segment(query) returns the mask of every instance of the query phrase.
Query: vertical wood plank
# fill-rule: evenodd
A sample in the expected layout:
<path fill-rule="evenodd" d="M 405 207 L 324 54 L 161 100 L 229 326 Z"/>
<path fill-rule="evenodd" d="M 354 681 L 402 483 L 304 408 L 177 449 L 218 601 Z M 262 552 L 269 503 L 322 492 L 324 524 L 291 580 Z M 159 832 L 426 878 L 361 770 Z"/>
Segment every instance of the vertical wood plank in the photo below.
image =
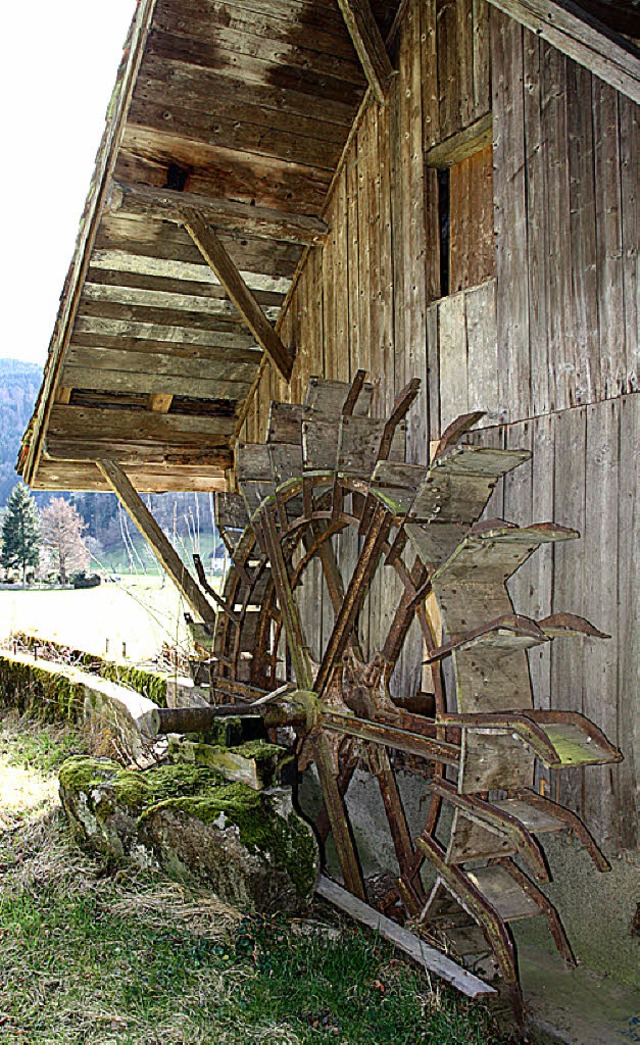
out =
<path fill-rule="evenodd" d="M 640 264 L 640 205 L 638 198 L 640 179 L 640 107 L 629 99 L 619 95 L 622 221 L 623 275 L 626 338 L 626 390 L 634 392 L 640 390 L 640 310 L 639 306 L 640 288 L 639 270 Z"/>
<path fill-rule="evenodd" d="M 423 135 L 425 150 L 441 140 L 439 112 L 438 63 L 437 28 L 437 0 L 426 0 L 421 7 L 421 47 L 420 51 L 422 67 L 421 74 L 422 91 Z"/>
<path fill-rule="evenodd" d="M 555 415 L 554 504 L 553 521 L 584 533 L 586 514 L 586 408 L 575 408 Z M 553 612 L 568 611 L 587 617 L 592 608 L 587 603 L 585 584 L 588 573 L 588 554 L 584 541 L 559 542 L 554 549 Z M 585 680 L 585 662 L 582 640 L 555 639 L 551 651 L 551 705 L 555 708 L 582 712 Z M 573 769 L 553 774 L 553 784 L 561 802 L 581 815 L 583 805 L 583 782 L 584 770 Z M 596 626 L 603 623 L 595 619 Z"/>
<path fill-rule="evenodd" d="M 485 410 L 485 416 L 479 424 L 483 427 L 495 426 L 499 421 L 499 403 L 498 364 L 495 307 L 495 281 L 492 280 L 466 292 L 464 296 L 465 302 L 467 348 L 468 383 L 467 410 Z"/>
<path fill-rule="evenodd" d="M 617 743 L 624 756 L 624 761 L 617 767 L 616 810 L 620 845 L 633 850 L 640 840 L 640 792 L 637 785 L 640 768 L 640 626 L 640 552 L 638 538 L 640 519 L 638 492 L 640 485 L 640 395 L 624 396 L 620 401 L 620 452 L 617 573 L 618 591 L 617 664 L 617 702 L 618 706 Z"/>
<path fill-rule="evenodd" d="M 336 325 L 336 352 L 333 362 L 333 370 L 325 376 L 340 380 L 349 380 L 349 354 L 350 310 L 348 260 L 348 214 L 347 191 L 347 174 L 346 164 L 337 182 L 336 193 L 336 251 L 333 293 L 335 297 Z"/>
<path fill-rule="evenodd" d="M 348 380 L 355 373 L 360 364 L 360 295 L 359 272 L 360 260 L 358 210 L 358 161 L 357 138 L 353 143 L 346 162 L 347 220 L 347 271 L 349 298 L 348 359 Z"/>
<path fill-rule="evenodd" d="M 437 54 L 438 72 L 440 140 L 444 140 L 458 130 L 460 125 L 459 91 L 457 61 L 460 45 L 459 37 L 458 0 L 437 0 Z"/>
<path fill-rule="evenodd" d="M 395 385 L 394 321 L 394 280 L 392 235 L 391 136 L 391 121 L 389 105 L 379 112 L 378 125 L 378 145 L 380 165 L 380 181 L 379 196 L 380 218 L 378 225 L 379 235 L 380 275 L 380 335 L 381 345 L 380 376 L 385 411 L 393 404 Z"/>
<path fill-rule="evenodd" d="M 497 291 L 497 321 L 500 385 L 501 418 L 513 420 L 529 416 L 531 412 L 530 376 L 528 256 L 525 185 L 522 28 L 497 10 L 491 9 L 490 16 L 492 63 L 492 88 L 494 119 L 494 185 Z"/>
<path fill-rule="evenodd" d="M 597 231 L 598 285 L 598 311 L 599 315 L 601 394 L 607 398 L 619 394 L 625 386 L 626 356 L 624 312 L 624 277 L 621 218 L 620 153 L 619 143 L 618 92 L 594 76 L 593 89 L 595 188 Z"/>
<path fill-rule="evenodd" d="M 532 428 L 532 522 L 554 521 L 554 468 L 555 446 L 553 417 L 547 415 L 536 419 Z M 541 545 L 525 566 L 529 573 L 529 598 L 527 602 L 527 614 L 536 621 L 548 616 L 552 611 L 554 550 L 552 544 Z M 551 643 L 529 649 L 529 662 L 535 707 L 549 709 L 551 705 Z M 539 763 L 536 767 L 536 785 L 548 794 L 551 790 L 551 772 Z M 541 788 L 541 778 L 545 781 Z"/>
<path fill-rule="evenodd" d="M 586 488 L 586 510 L 583 552 L 590 567 L 585 577 L 585 595 L 589 606 L 586 616 L 595 615 L 595 624 L 613 637 L 610 641 L 584 640 L 584 659 L 586 683 L 584 697 L 584 714 L 612 738 L 617 736 L 617 675 L 616 652 L 618 640 L 618 525 L 617 521 L 619 484 L 619 399 L 587 407 Z M 616 812 L 619 773 L 616 765 L 590 767 L 585 776 L 585 817 L 596 838 L 607 847 L 618 844 L 619 828 Z M 597 562 L 601 568 L 592 569 Z"/>
<path fill-rule="evenodd" d="M 523 37 L 524 83 L 524 106 L 526 130 L 527 195 L 527 256 L 529 275 L 529 331 L 531 351 L 531 388 L 532 412 L 536 415 L 547 412 L 550 408 L 548 327 L 548 296 L 549 264 L 545 239 L 545 153 L 546 145 L 541 124 L 541 97 L 540 40 L 535 34 L 525 31 Z"/>
<path fill-rule="evenodd" d="M 441 421 L 440 363 L 439 352 L 439 327 L 438 320 L 439 306 L 437 302 L 427 308 L 427 346 L 428 366 L 427 377 L 429 401 L 429 414 L 430 424 L 429 437 L 431 441 L 438 439 L 444 430 Z"/>
<path fill-rule="evenodd" d="M 572 280 L 572 332 L 576 372 L 575 401 L 579 404 L 592 402 L 600 396 L 600 385 L 596 235 L 596 224 L 594 186 L 593 128 L 591 99 L 592 79 L 590 72 L 573 62 L 567 61 L 567 106 L 570 182 L 569 186 Z"/>
<path fill-rule="evenodd" d="M 427 398 L 424 387 L 427 373 L 426 346 L 426 298 L 425 275 L 426 242 L 425 211 L 425 169 L 424 160 L 420 49 L 421 33 L 420 1 L 413 0 L 405 24 L 406 43 L 401 49 L 401 81 L 404 88 L 404 108 L 407 136 L 402 154 L 405 162 L 404 195 L 405 222 L 404 285 L 405 353 L 407 357 L 406 381 L 417 376 L 422 382 L 422 390 L 408 417 L 406 434 L 407 460 L 416 463 L 426 463 L 428 458 Z"/>
<path fill-rule="evenodd" d="M 467 361 L 467 345 L 465 311 L 465 293 L 460 293 L 441 299 L 438 306 L 440 378 L 441 425 L 443 430 L 458 416 L 468 411 L 468 397 L 469 381 Z"/>
<path fill-rule="evenodd" d="M 489 40 L 489 6 L 486 0 L 472 0 L 473 48 L 473 98 L 474 104 L 473 119 L 478 119 L 490 110 L 491 105 L 490 92 L 490 63 Z"/>
<path fill-rule="evenodd" d="M 547 333 L 551 383 L 550 409 L 564 409 L 575 403 L 575 367 L 573 357 L 573 340 L 570 319 L 571 312 L 570 229 L 567 201 L 569 197 L 569 173 L 567 143 L 566 57 L 556 49 L 546 44 L 540 44 L 541 81 L 541 110 L 544 147 L 543 154 L 544 160 L 546 216 L 546 250 L 548 258 L 548 286 Z M 532 374 L 538 360 L 532 355 Z M 532 354 L 536 349 L 532 343 Z"/>

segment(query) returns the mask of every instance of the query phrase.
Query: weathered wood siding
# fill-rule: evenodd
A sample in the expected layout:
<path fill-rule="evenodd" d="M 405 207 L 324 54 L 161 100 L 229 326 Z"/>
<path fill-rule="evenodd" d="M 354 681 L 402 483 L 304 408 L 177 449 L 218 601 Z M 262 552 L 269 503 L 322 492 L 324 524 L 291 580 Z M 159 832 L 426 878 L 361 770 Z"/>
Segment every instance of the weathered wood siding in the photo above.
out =
<path fill-rule="evenodd" d="M 498 409 L 505 420 L 516 420 L 599 401 L 638 390 L 638 174 L 640 158 L 639 107 L 504 15 L 492 12 L 494 179 L 498 293 L 497 306 L 499 390 Z"/>
<path fill-rule="evenodd" d="M 300 401 L 310 374 L 349 380 L 358 367 L 366 367 L 375 383 L 375 411 L 387 412 L 397 391 L 414 375 L 423 378 L 423 389 L 406 431 L 407 460 L 426 462 L 429 444 L 456 415 L 476 408 L 487 411 L 478 440 L 487 444 L 531 447 L 534 458 L 494 494 L 489 513 L 522 522 L 553 520 L 580 529 L 583 540 L 539 551 L 512 582 L 518 611 L 536 617 L 561 609 L 584 614 L 612 636 L 607 642 L 565 639 L 530 655 L 537 705 L 580 709 L 621 746 L 626 759 L 621 765 L 555 775 L 559 798 L 583 814 L 598 839 L 612 849 L 637 846 L 639 641 L 640 597 L 637 524 L 638 454 L 638 193 L 640 145 L 637 106 L 481 0 L 411 0 L 398 38 L 395 75 L 386 108 L 369 105 L 352 139 L 324 215 L 332 231 L 323 250 L 310 250 L 281 329 L 283 339 L 298 349 L 290 388 L 265 368 L 242 435 L 248 440 L 262 440 L 271 398 Z M 425 154 L 493 111 L 493 168 L 495 277 L 441 298 L 436 169 L 424 165 Z M 333 619 L 318 573 L 307 578 L 304 597 L 307 628 L 317 656 Z M 375 649 L 393 610 L 396 590 L 373 587 L 367 611 L 370 649 Z M 414 691 L 419 684 L 421 645 L 417 635 L 395 678 L 398 691 Z M 357 549 L 345 537 L 341 556 L 347 577 Z"/>

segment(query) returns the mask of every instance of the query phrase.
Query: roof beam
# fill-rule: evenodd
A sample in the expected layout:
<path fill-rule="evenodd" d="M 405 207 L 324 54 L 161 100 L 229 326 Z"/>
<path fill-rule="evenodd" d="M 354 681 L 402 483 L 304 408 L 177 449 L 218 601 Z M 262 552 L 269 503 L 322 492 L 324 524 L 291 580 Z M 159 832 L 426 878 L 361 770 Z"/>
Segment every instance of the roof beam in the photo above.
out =
<path fill-rule="evenodd" d="M 90 462 L 107 457 L 115 459 L 122 465 L 137 471 L 153 468 L 167 468 L 176 470 L 186 468 L 199 468 L 203 476 L 208 472 L 222 473 L 233 465 L 233 453 L 229 448 L 221 447 L 209 449 L 176 446 L 164 443 L 151 446 L 147 444 L 110 439 L 47 436 L 45 449 L 48 460 L 53 463 Z M 147 411 L 146 416 L 160 416 Z"/>
<path fill-rule="evenodd" d="M 271 208 L 240 203 L 193 193 L 150 187 L 121 181 L 112 183 L 108 201 L 109 210 L 127 215 L 140 215 L 156 217 L 182 224 L 185 207 L 198 212 L 209 224 L 221 229 L 239 231 L 246 235 L 312 246 L 321 245 L 329 230 L 325 222 L 314 216 L 290 214 Z"/>
<path fill-rule="evenodd" d="M 214 231 L 210 228 L 204 215 L 197 211 L 183 210 L 184 226 L 202 255 L 224 287 L 256 339 L 284 379 L 289 382 L 293 366 L 293 356 L 283 343 L 243 279 L 238 269 Z"/>
<path fill-rule="evenodd" d="M 196 616 L 209 626 L 213 626 L 215 619 L 215 612 L 136 490 L 126 474 L 114 460 L 102 459 L 95 462 L 98 468 L 118 498 L 120 502 L 151 548 L 154 554 L 168 574 Z"/>
<path fill-rule="evenodd" d="M 570 2 L 561 5 L 553 0 L 488 0 L 496 7 L 631 99 L 640 105 L 640 53 L 636 47 Z"/>
<path fill-rule="evenodd" d="M 393 74 L 393 70 L 386 46 L 372 12 L 369 0 L 338 0 L 340 9 L 369 84 L 379 104 L 385 104 L 389 79 Z"/>

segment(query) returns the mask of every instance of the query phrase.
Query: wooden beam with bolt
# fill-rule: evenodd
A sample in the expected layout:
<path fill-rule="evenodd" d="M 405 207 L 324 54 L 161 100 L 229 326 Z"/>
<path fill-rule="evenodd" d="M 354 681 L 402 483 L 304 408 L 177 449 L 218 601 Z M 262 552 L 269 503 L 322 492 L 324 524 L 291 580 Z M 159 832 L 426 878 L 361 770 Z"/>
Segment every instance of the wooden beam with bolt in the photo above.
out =
<path fill-rule="evenodd" d="M 211 628 L 215 621 L 215 612 L 125 473 L 113 459 L 96 460 L 96 465 L 114 492 L 132 520 L 150 546 L 154 554 L 173 581 L 195 615 Z"/>
<path fill-rule="evenodd" d="M 185 210 L 183 214 L 184 226 L 202 255 L 222 284 L 259 344 L 287 383 L 290 379 L 293 366 L 293 355 L 285 346 L 245 282 L 234 262 L 229 255 L 224 246 L 201 213 L 195 211 Z"/>
<path fill-rule="evenodd" d="M 111 186 L 108 202 L 109 209 L 116 213 L 156 217 L 182 224 L 185 207 L 200 214 L 202 218 L 217 228 L 241 232 L 245 235 L 313 246 L 322 244 L 329 230 L 327 224 L 316 216 L 289 214 L 274 208 L 216 199 L 200 194 L 114 181 Z"/>
<path fill-rule="evenodd" d="M 369 0 L 338 0 L 340 9 L 369 84 L 379 105 L 385 104 L 389 81 L 394 72 L 386 46 L 372 12 Z"/>

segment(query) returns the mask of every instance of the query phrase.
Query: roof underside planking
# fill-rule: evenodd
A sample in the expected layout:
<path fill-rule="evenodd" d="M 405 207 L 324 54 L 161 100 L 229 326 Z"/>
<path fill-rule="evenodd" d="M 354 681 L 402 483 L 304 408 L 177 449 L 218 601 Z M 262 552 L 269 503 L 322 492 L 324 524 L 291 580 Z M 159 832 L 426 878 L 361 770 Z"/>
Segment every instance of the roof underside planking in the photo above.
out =
<path fill-rule="evenodd" d="M 115 460 L 140 492 L 222 489 L 245 406 L 265 353 L 286 378 L 293 358 L 278 336 L 279 317 L 306 250 L 321 246 L 327 231 L 322 218 L 330 187 L 369 83 L 369 97 L 382 100 L 392 69 L 383 42 L 396 40 L 407 0 L 171 0 L 139 0 L 112 98 L 72 264 L 65 284 L 38 403 L 23 442 L 17 470 L 38 489 L 109 489 L 96 461 Z M 637 50 L 630 56 L 601 24 L 587 25 L 591 12 L 616 25 L 629 0 L 581 0 L 582 16 L 549 0 L 489 0 L 634 98 L 640 89 Z"/>
<path fill-rule="evenodd" d="M 95 460 L 119 461 L 139 491 L 206 490 L 222 487 L 240 414 L 263 357 L 263 343 L 203 256 L 202 246 L 185 225 L 185 213 L 193 215 L 259 305 L 258 323 L 275 325 L 305 248 L 321 243 L 327 229 L 321 219 L 327 193 L 368 84 L 337 0 L 198 0 L 185 6 L 180 0 L 139 0 L 111 104 L 72 264 L 64 288 L 40 396 L 21 451 L 19 469 L 31 486 L 42 489 L 108 489 Z M 383 37 L 392 29 L 399 0 L 372 0 L 371 9 Z"/>

